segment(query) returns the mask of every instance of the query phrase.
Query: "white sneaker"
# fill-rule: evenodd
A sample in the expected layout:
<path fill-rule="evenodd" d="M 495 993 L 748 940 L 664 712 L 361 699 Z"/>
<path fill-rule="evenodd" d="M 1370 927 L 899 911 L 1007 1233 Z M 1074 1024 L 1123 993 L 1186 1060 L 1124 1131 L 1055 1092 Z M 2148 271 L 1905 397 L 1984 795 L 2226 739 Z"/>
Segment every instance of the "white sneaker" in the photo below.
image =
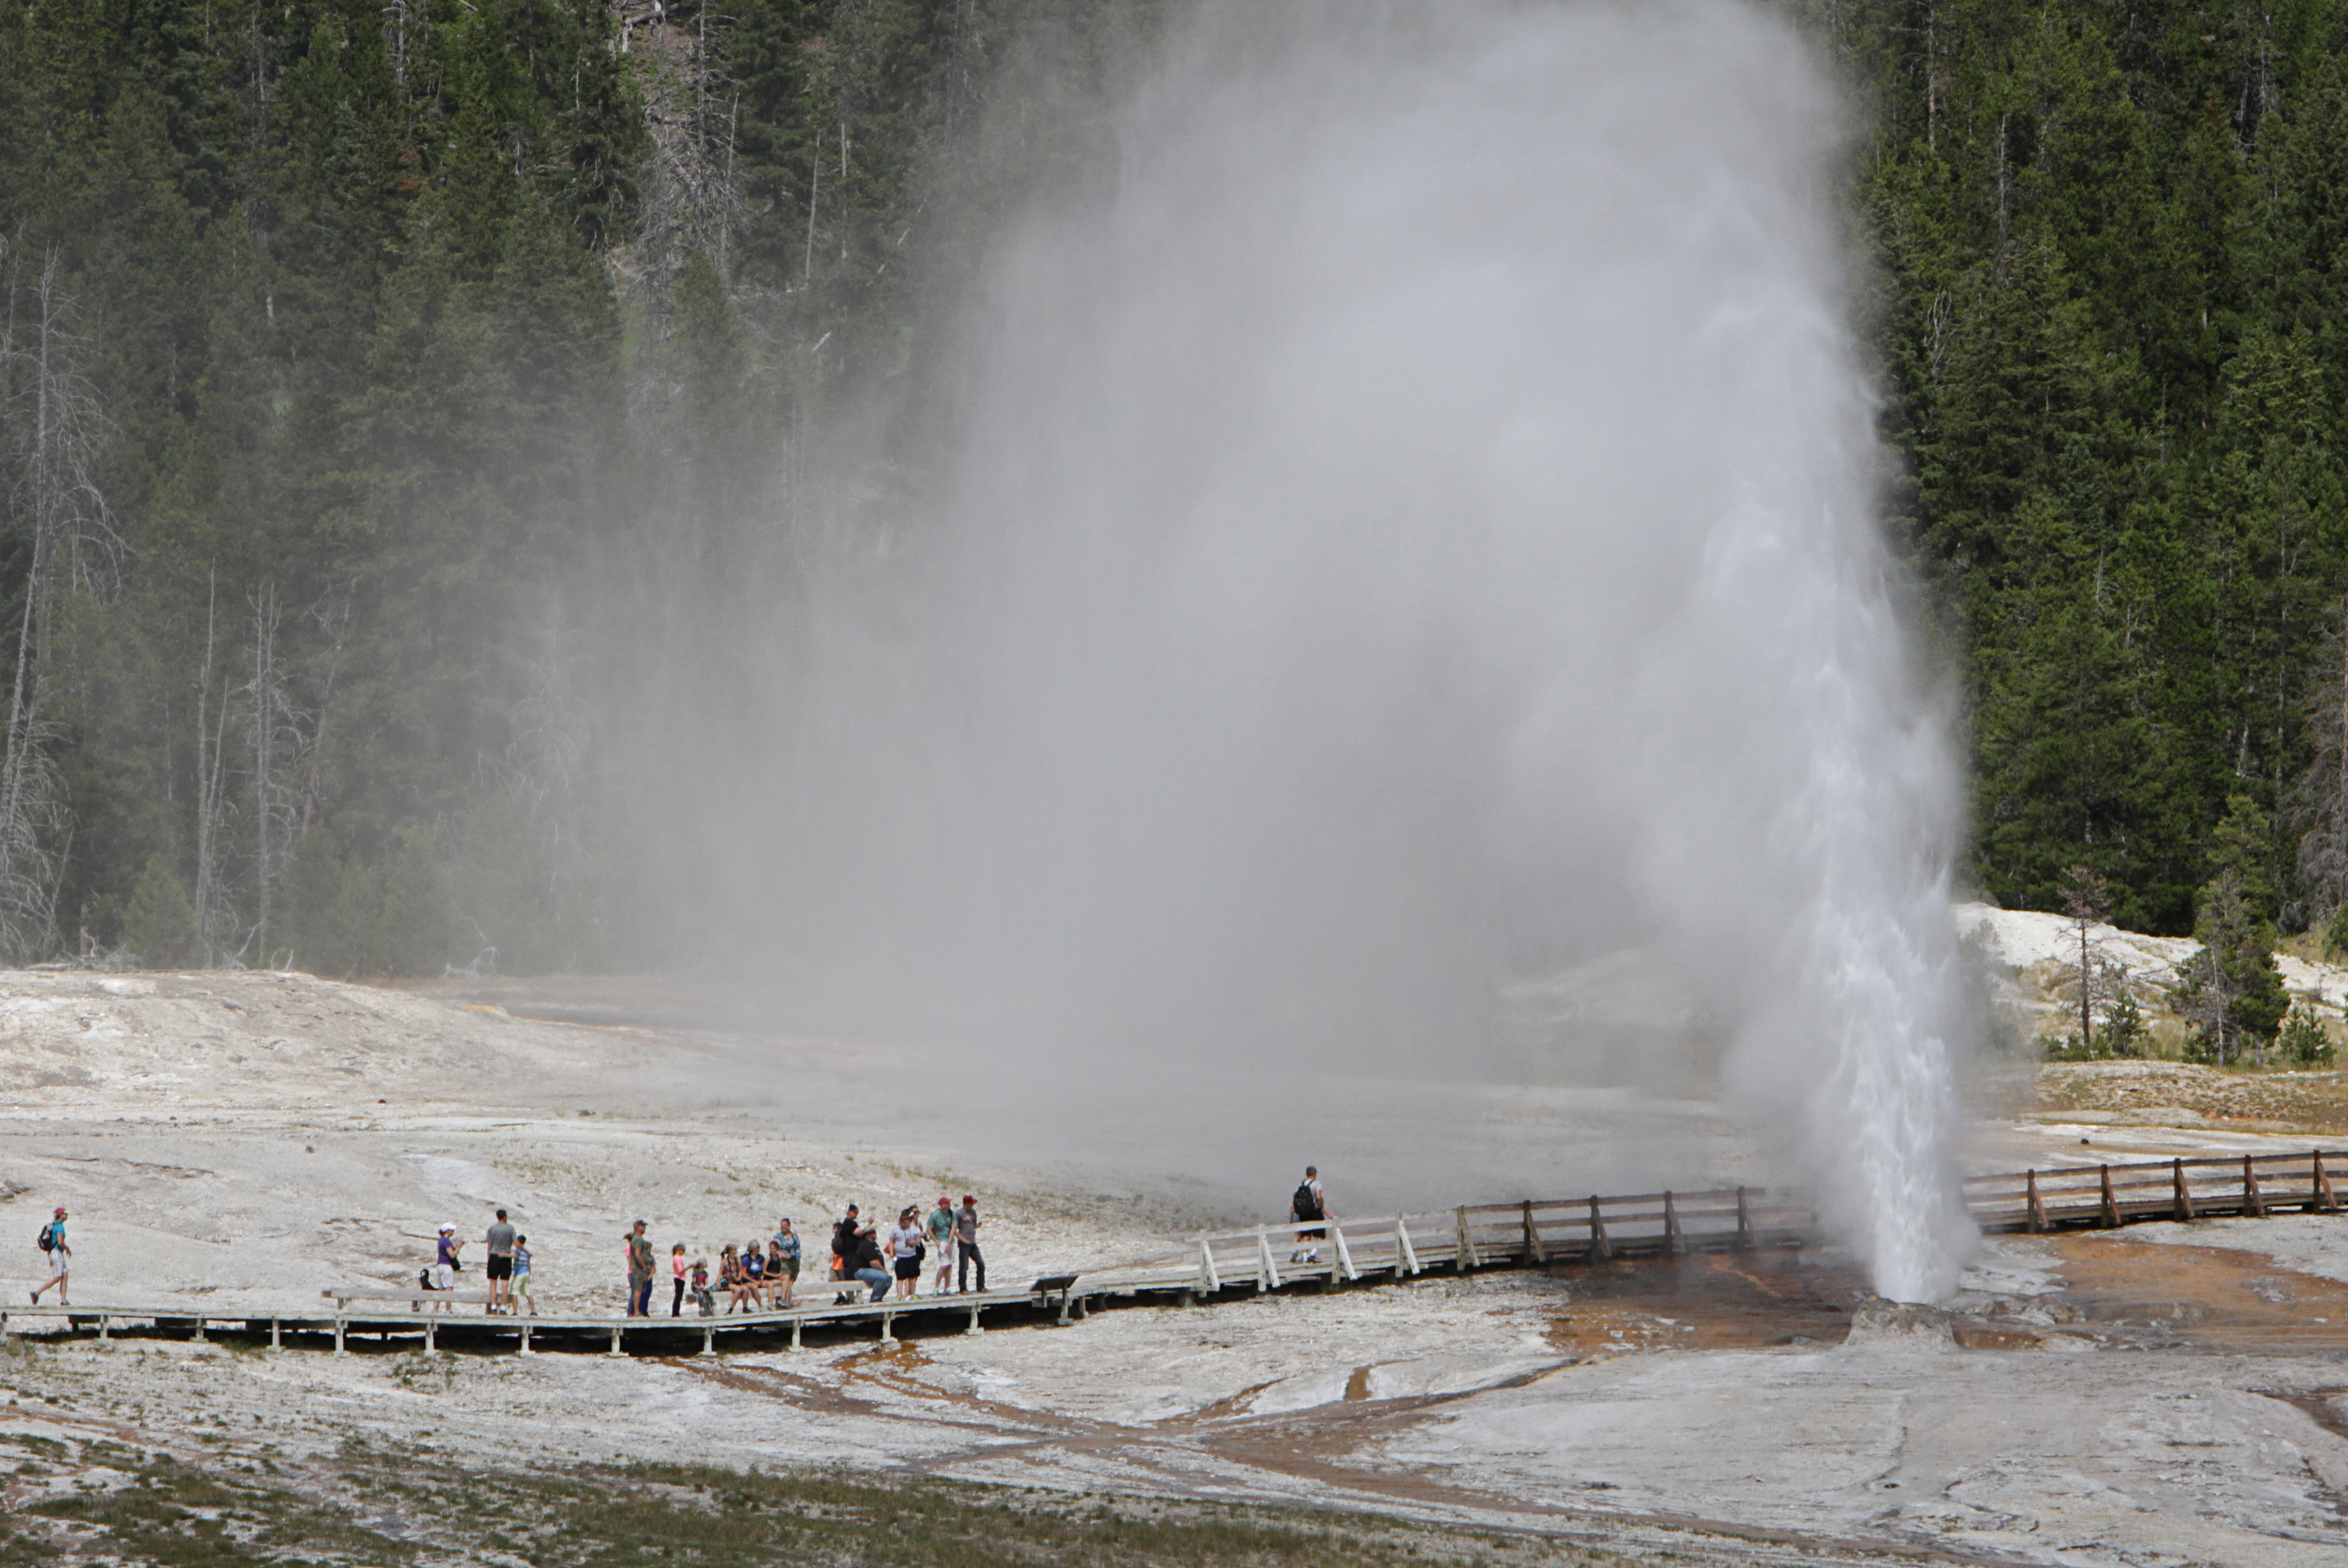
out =
<path fill-rule="evenodd" d="M 1319 1255 L 1317 1248 L 1310 1251 L 1306 1254 L 1303 1261 L 1309 1264 L 1319 1262 Z"/>

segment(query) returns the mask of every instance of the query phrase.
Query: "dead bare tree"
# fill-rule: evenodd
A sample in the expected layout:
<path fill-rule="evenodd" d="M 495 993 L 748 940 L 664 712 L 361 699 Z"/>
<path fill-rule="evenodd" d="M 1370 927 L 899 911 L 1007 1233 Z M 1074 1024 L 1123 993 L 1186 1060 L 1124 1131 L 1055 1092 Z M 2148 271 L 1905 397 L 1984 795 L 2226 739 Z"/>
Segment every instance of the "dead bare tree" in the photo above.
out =
<path fill-rule="evenodd" d="M 229 940 L 234 926 L 223 875 L 222 824 L 226 812 L 226 746 L 231 703 L 224 693 L 214 707 L 213 695 L 217 682 L 217 586 L 215 579 L 209 583 L 205 649 L 197 677 L 196 741 L 197 856 L 194 908 L 201 963 L 207 968 L 216 966 L 236 945 Z"/>
<path fill-rule="evenodd" d="M 278 648 L 282 611 L 273 582 L 266 582 L 249 596 L 252 641 L 247 651 L 252 676 L 238 694 L 245 700 L 245 721 L 254 827 L 252 945 L 265 965 L 270 959 L 268 936 L 273 890 L 293 842 L 298 790 L 292 781 L 305 742 L 298 714 L 291 703 Z"/>
<path fill-rule="evenodd" d="M 2093 1052 L 2094 1004 L 2096 999 L 2097 962 L 2091 940 L 2092 929 L 2109 909 L 2110 900 L 2106 880 L 2090 867 L 2075 864 L 2065 870 L 2060 888 L 2065 912 L 2075 926 L 2078 945 L 2079 1025 L 2082 1051 Z"/>

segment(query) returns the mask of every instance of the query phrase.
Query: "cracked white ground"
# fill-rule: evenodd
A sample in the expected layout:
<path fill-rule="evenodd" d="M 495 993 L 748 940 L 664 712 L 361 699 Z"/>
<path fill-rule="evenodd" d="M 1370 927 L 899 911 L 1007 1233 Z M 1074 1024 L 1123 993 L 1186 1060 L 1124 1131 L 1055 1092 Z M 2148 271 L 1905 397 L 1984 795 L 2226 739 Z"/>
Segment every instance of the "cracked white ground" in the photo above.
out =
<path fill-rule="evenodd" d="M 2293 1216 L 1986 1243 L 1945 1334 L 1847 1331 L 1858 1278 L 1831 1255 L 1499 1274 L 1175 1309 L 1113 1310 L 1076 1324 L 699 1358 L 265 1353 L 155 1339 L 51 1344 L 0 1362 L 0 1459 L 24 1435 L 108 1436 L 201 1454 L 329 1450 L 352 1434 L 519 1465 L 567 1458 L 860 1466 L 1013 1483 L 1280 1501 L 1597 1534 L 1613 1544 L 1741 1557 L 1865 1557 L 1923 1546 L 1989 1563 L 2339 1564 L 2348 1545 L 2348 1218 Z M 623 1225 L 639 1214 L 698 1252 L 763 1233 L 784 1212 L 816 1235 L 837 1207 L 983 1194 L 994 1282 L 1176 1248 L 1188 1227 L 1254 1216 L 1230 1183 L 1123 1173 L 1092 1150 L 1031 1164 L 956 1152 L 953 1118 L 889 1118 L 880 1089 L 905 1064 L 852 1047 L 659 1029 L 548 1025 L 433 999 L 283 976 L 28 976 L 0 982 L 0 1210 L 9 1276 L 36 1278 L 32 1234 L 53 1203 L 71 1208 L 77 1304 L 203 1299 L 211 1310 L 312 1310 L 324 1284 L 409 1277 L 440 1219 L 478 1239 L 492 1203 L 511 1206 L 531 1236 L 546 1308 L 610 1309 Z M 1573 1174 L 1639 1170 L 1636 1144 L 1687 1163 L 1685 1180 L 1757 1176 L 1743 1146 L 1698 1104 L 1550 1091 L 1512 1094 L 1488 1131 L 1499 1155 L 1564 1143 L 1591 1153 Z M 1973 1156 L 1983 1166 L 2307 1147 L 2309 1138 L 2219 1130 L 2018 1122 L 1983 1127 Z M 1359 1140 L 1327 1157 L 1334 1182 L 1389 1153 L 1399 1187 L 1440 1166 L 1443 1150 L 1401 1149 L 1422 1089 L 1388 1106 L 1362 1090 Z"/>

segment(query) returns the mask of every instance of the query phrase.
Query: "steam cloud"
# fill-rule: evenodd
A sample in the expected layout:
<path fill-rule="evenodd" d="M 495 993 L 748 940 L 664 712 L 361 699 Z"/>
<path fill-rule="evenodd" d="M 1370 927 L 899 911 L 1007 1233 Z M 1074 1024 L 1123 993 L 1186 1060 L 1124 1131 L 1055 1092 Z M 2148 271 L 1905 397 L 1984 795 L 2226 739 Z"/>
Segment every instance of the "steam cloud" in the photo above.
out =
<path fill-rule="evenodd" d="M 941 1085 L 1045 1104 L 1069 1122 L 1149 1124 L 1148 1081 L 1204 1083 L 1249 1127 L 1327 1099 L 1265 1086 L 1370 1077 L 1451 1081 L 1496 1073 L 1499 988 L 1624 948 L 1664 955 L 1695 991 L 1734 1109 L 1818 1194 L 1888 1296 L 1927 1300 L 1951 1289 L 1969 1236 L 1952 1182 L 1954 939 L 1947 884 L 1956 794 L 1941 728 L 1910 667 L 1870 506 L 1877 466 L 1832 196 L 1841 105 L 1803 45 L 1781 26 L 1733 5 L 1239 4 L 1206 6 L 1123 112 L 1114 189 L 1028 224 L 994 269 L 984 354 L 947 517 L 905 521 L 891 559 L 843 571 L 775 634 L 777 684 L 734 806 L 711 802 L 740 891 L 799 1006 L 954 1051 Z"/>

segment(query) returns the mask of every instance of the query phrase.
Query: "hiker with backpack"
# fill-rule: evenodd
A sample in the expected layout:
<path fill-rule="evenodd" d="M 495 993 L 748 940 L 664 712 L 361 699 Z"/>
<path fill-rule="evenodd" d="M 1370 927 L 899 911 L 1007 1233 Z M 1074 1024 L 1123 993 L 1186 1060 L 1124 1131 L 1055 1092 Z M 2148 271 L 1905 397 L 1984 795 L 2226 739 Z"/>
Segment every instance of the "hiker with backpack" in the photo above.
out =
<path fill-rule="evenodd" d="M 1317 1173 L 1317 1166 L 1307 1165 L 1303 1181 L 1292 1195 L 1290 1220 L 1298 1226 L 1295 1236 L 1296 1247 L 1289 1261 L 1292 1263 L 1317 1263 L 1319 1255 L 1318 1243 L 1326 1231 L 1326 1222 L 1332 1218 Z"/>
<path fill-rule="evenodd" d="M 58 1289 L 58 1306 L 68 1306 L 67 1277 L 71 1250 L 67 1239 L 67 1210 L 58 1205 L 51 1222 L 41 1229 L 36 1237 L 36 1247 L 46 1255 L 51 1273 L 48 1280 L 30 1292 L 32 1304 L 37 1306 L 43 1294 L 53 1286 Z"/>

